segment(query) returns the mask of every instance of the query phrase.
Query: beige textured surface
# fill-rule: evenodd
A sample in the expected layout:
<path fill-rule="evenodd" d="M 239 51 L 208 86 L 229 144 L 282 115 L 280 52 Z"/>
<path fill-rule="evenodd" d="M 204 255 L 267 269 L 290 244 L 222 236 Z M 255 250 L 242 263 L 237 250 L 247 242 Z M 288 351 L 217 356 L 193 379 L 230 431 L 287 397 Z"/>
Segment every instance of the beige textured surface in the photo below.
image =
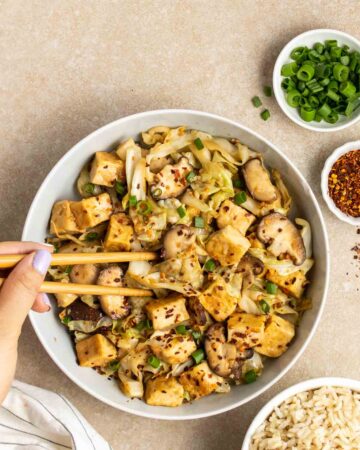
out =
<path fill-rule="evenodd" d="M 249 101 L 252 96 L 261 92 L 262 84 L 270 82 L 273 63 L 282 46 L 295 35 L 308 29 L 324 27 L 344 30 L 360 38 L 359 2 L 355 0 L 333 1 L 193 0 L 164 1 L 22 0 L 1 0 L 0 5 L 0 206 L 0 240 L 19 238 L 28 207 L 43 178 L 58 159 L 81 138 L 102 125 L 119 117 L 140 111 L 167 107 L 199 109 L 220 114 L 240 122 L 258 131 L 280 147 L 295 163 L 310 183 L 320 201 L 328 227 L 332 252 L 332 278 L 326 311 L 315 337 L 301 359 L 283 380 L 265 394 L 247 405 L 220 416 L 188 423 L 156 422 L 131 416 L 106 406 L 80 390 L 55 366 L 42 348 L 27 322 L 22 336 L 17 377 L 24 381 L 61 392 L 74 402 L 87 419 L 109 440 L 114 449 L 238 449 L 251 418 L 268 399 L 285 387 L 305 378 L 329 375 L 359 378 L 360 366 L 359 350 L 360 330 L 358 323 L 360 309 L 358 269 L 353 262 L 350 248 L 360 240 L 355 228 L 339 222 L 327 210 L 319 195 L 319 175 L 324 160 L 334 148 L 347 141 L 360 138 L 360 124 L 336 134 L 319 134 L 301 129 L 284 117 L 273 99 L 266 100 L 273 114 L 269 122 L 263 123 Z"/>

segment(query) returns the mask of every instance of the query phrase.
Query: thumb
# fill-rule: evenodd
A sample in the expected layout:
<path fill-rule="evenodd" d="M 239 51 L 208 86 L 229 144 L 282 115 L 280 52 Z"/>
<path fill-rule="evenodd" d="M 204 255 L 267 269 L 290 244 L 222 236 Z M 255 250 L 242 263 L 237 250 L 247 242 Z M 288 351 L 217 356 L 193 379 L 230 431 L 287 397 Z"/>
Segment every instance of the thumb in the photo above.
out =
<path fill-rule="evenodd" d="M 35 300 L 52 258 L 51 253 L 46 250 L 39 250 L 24 257 L 16 266 L 9 275 L 1 288 L 0 295 L 0 333 L 5 333 L 8 335 L 18 337 L 20 333 L 22 325 L 27 315 Z"/>

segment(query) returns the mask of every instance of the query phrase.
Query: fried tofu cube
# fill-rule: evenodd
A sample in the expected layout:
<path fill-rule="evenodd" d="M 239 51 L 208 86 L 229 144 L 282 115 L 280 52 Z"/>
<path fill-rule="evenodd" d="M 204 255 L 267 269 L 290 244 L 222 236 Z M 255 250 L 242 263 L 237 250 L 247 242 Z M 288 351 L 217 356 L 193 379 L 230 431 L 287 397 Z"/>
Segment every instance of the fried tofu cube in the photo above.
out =
<path fill-rule="evenodd" d="M 285 276 L 279 275 L 277 271 L 273 269 L 269 269 L 265 276 L 266 279 L 276 284 L 287 294 L 296 298 L 301 298 L 304 292 L 307 282 L 306 277 L 303 271 L 299 270 L 291 274 Z"/>
<path fill-rule="evenodd" d="M 275 358 L 281 356 L 287 349 L 290 342 L 293 338 L 295 334 L 295 328 L 293 324 L 286 320 L 276 315 L 271 315 L 269 320 L 265 328 L 264 334 L 260 342 L 256 347 L 256 351 L 261 354 L 270 357 Z"/>
<path fill-rule="evenodd" d="M 110 187 L 114 185 L 116 180 L 123 180 L 125 177 L 125 167 L 124 162 L 112 153 L 106 152 L 96 152 L 94 158 L 92 162 L 90 173 L 90 179 L 92 183 L 99 185 Z"/>
<path fill-rule="evenodd" d="M 150 341 L 150 347 L 153 353 L 161 360 L 169 364 L 177 364 L 185 362 L 196 349 L 196 345 L 191 335 L 187 334 L 183 335 L 172 334 L 164 332 L 155 336 Z"/>
<path fill-rule="evenodd" d="M 133 398 L 142 398 L 144 394 L 144 390 L 142 381 L 136 380 L 133 379 L 128 377 L 123 373 L 120 370 L 118 374 L 119 378 L 119 386 L 122 393 L 128 397 Z"/>
<path fill-rule="evenodd" d="M 228 341 L 236 346 L 240 352 L 248 348 L 254 347 L 262 341 L 264 335 L 267 316 L 265 315 L 257 315 L 249 313 L 234 313 L 229 319 L 227 324 L 228 328 Z"/>
<path fill-rule="evenodd" d="M 182 385 L 185 391 L 189 394 L 191 399 L 197 399 L 210 394 L 216 390 L 223 382 L 223 378 L 213 373 L 208 365 L 209 364 L 205 361 L 197 365 L 182 373 L 179 378 L 179 381 Z"/>
<path fill-rule="evenodd" d="M 221 205 L 218 215 L 217 220 L 217 224 L 220 229 L 222 229 L 229 225 L 231 225 L 244 236 L 249 228 L 256 218 L 255 216 L 240 206 L 235 204 L 229 200 L 225 200 Z"/>
<path fill-rule="evenodd" d="M 217 321 L 223 321 L 232 314 L 235 310 L 238 302 L 238 298 L 233 296 L 229 292 L 228 287 L 224 279 L 219 276 L 200 294 L 199 299 L 200 303 L 213 318 Z"/>
<path fill-rule="evenodd" d="M 90 337 L 80 341 L 76 345 L 76 351 L 80 366 L 87 367 L 101 366 L 105 365 L 111 361 L 116 358 L 117 354 L 116 348 L 106 337 L 101 334 L 95 334 Z"/>
<path fill-rule="evenodd" d="M 134 235 L 134 230 L 130 220 L 128 216 L 124 213 L 119 213 L 111 216 L 104 243 L 104 247 L 105 251 L 115 251 L 113 252 L 122 251 L 130 251 L 131 247 L 131 241 Z"/>
<path fill-rule="evenodd" d="M 146 385 L 145 394 L 145 400 L 147 404 L 154 406 L 162 406 L 173 407 L 180 406 L 183 402 L 184 389 L 182 385 L 173 377 L 166 378 L 168 377 L 162 376 L 164 377 L 157 377 L 148 381 Z"/>
<path fill-rule="evenodd" d="M 228 225 L 220 230 L 213 233 L 210 237 L 206 244 L 206 250 L 211 257 L 219 261 L 222 267 L 237 264 L 250 247 L 250 243 L 246 237 L 245 237 L 231 225 Z"/>
<path fill-rule="evenodd" d="M 255 248 L 264 249 L 265 247 L 265 246 L 257 237 L 256 233 L 254 231 L 246 236 L 249 241 L 251 245 L 251 248 Z"/>
<path fill-rule="evenodd" d="M 179 296 L 175 296 L 177 297 L 172 297 L 154 300 L 147 303 L 145 307 L 147 313 L 149 318 L 152 322 L 154 330 L 164 330 L 169 329 L 180 323 L 189 319 L 189 315 L 186 308 L 185 303 L 185 298 Z"/>
<path fill-rule="evenodd" d="M 112 213 L 112 205 L 110 197 L 108 193 L 104 193 L 97 196 L 93 196 L 82 200 L 78 202 L 71 202 L 71 210 L 74 215 L 77 225 L 82 229 L 93 227 L 105 221 L 109 220 Z"/>
<path fill-rule="evenodd" d="M 75 294 L 71 294 L 57 293 L 58 294 L 54 294 L 57 302 L 57 305 L 62 308 L 65 308 L 74 302 L 78 297 L 79 296 Z M 69 283 L 69 280 L 67 279 L 63 279 L 59 282 L 65 283 Z"/>
<path fill-rule="evenodd" d="M 81 230 L 77 224 L 73 213 L 71 209 L 71 204 L 74 203 L 67 200 L 63 200 L 55 203 L 53 207 L 52 212 L 50 223 L 50 233 L 55 234 L 74 233 L 81 232 Z"/>

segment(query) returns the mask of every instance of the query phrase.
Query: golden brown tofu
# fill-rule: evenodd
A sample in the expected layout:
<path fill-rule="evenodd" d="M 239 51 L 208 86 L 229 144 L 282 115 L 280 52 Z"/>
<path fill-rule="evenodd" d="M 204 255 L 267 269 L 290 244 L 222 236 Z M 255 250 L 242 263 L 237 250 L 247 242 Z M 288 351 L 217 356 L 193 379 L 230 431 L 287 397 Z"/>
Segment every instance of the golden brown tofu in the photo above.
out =
<path fill-rule="evenodd" d="M 307 282 L 306 277 L 303 271 L 299 270 L 289 275 L 283 276 L 279 275 L 277 271 L 273 269 L 269 269 L 265 276 L 268 280 L 276 284 L 287 294 L 296 298 L 301 298 L 304 292 Z"/>
<path fill-rule="evenodd" d="M 148 381 L 146 385 L 145 394 L 145 400 L 147 404 L 154 406 L 162 406 L 173 407 L 180 406 L 183 402 L 184 387 L 173 377 L 157 377 Z"/>
<path fill-rule="evenodd" d="M 125 167 L 124 162 L 115 155 L 111 153 L 107 152 L 96 152 L 91 167 L 90 174 L 90 178 L 91 182 L 95 184 L 109 187 L 113 186 L 116 180 L 123 180 L 125 177 Z"/>
<path fill-rule="evenodd" d="M 111 361 L 116 358 L 117 354 L 116 347 L 104 336 L 100 334 L 95 334 L 90 337 L 80 341 L 76 344 L 76 348 L 77 356 L 79 361 L 79 365 L 85 367 L 103 366 Z"/>
<path fill-rule="evenodd" d="M 105 251 L 113 252 L 120 251 L 131 251 L 131 242 L 133 238 L 134 234 L 134 230 L 129 218 L 126 214 L 122 213 L 118 213 L 111 216 L 104 243 L 104 247 Z"/>
<path fill-rule="evenodd" d="M 164 332 L 153 337 L 150 341 L 150 348 L 157 357 L 168 364 L 177 364 L 185 362 L 196 349 L 196 345 L 191 335 L 188 334 L 184 335 L 180 335 Z"/>
<path fill-rule="evenodd" d="M 78 297 L 78 295 L 74 294 L 67 294 L 61 293 L 63 294 L 57 293 L 59 294 L 54 294 L 57 301 L 57 305 L 62 308 L 64 308 L 68 306 L 74 302 Z M 69 283 L 69 280 L 65 279 L 61 280 L 62 283 Z"/>
<path fill-rule="evenodd" d="M 252 232 L 246 236 L 249 241 L 251 245 L 251 248 L 255 248 L 264 249 L 265 247 L 265 246 L 257 237 L 255 232 Z"/>
<path fill-rule="evenodd" d="M 78 202 L 72 202 L 70 206 L 76 222 L 79 228 L 84 229 L 95 226 L 105 221 L 109 220 L 112 213 L 112 205 L 110 197 L 108 193 L 104 193 L 97 196 L 90 197 L 82 200 Z"/>
<path fill-rule="evenodd" d="M 295 334 L 295 328 L 293 324 L 286 320 L 276 315 L 271 315 L 269 320 L 266 325 L 264 334 L 260 342 L 256 347 L 256 351 L 261 354 L 270 357 L 275 358 L 281 356 L 287 349 L 290 342 L 293 338 Z"/>
<path fill-rule="evenodd" d="M 144 394 L 144 390 L 142 381 L 138 380 L 135 380 L 131 378 L 126 376 L 125 374 L 120 371 L 119 370 L 118 376 L 119 374 L 119 386 L 122 393 L 128 397 L 133 398 L 142 398 Z"/>
<path fill-rule="evenodd" d="M 219 261 L 222 266 L 227 266 L 237 264 L 250 247 L 250 242 L 236 229 L 232 225 L 227 225 L 226 227 L 211 234 L 209 239 L 206 244 L 206 250 L 210 256 Z"/>
<path fill-rule="evenodd" d="M 261 342 L 265 331 L 265 324 L 267 319 L 267 315 L 258 315 L 247 313 L 235 313 L 228 319 L 228 341 L 236 346 L 239 351 L 254 347 Z"/>
<path fill-rule="evenodd" d="M 228 225 L 232 226 L 243 235 L 245 235 L 248 229 L 255 220 L 256 218 L 255 216 L 240 206 L 236 205 L 230 200 L 225 200 L 221 205 L 218 215 L 217 220 L 217 224 L 220 229 L 224 228 Z"/>
<path fill-rule="evenodd" d="M 75 218 L 71 210 L 71 203 L 75 203 L 64 200 L 55 203 L 53 207 L 52 212 L 50 223 L 50 233 L 53 234 L 76 233 L 81 231 L 75 220 Z"/>
<path fill-rule="evenodd" d="M 180 323 L 189 319 L 189 315 L 186 308 L 185 303 L 185 297 L 177 296 L 167 298 L 154 300 L 146 304 L 145 308 L 149 318 L 152 322 L 154 330 L 164 330 L 169 329 Z"/>
<path fill-rule="evenodd" d="M 229 293 L 227 284 L 223 278 L 219 276 L 199 295 L 199 300 L 202 305 L 216 321 L 223 321 L 232 314 L 235 310 L 238 302 L 238 298 L 233 296 Z"/>
<path fill-rule="evenodd" d="M 223 378 L 213 373 L 209 367 L 206 361 L 205 361 L 197 365 L 182 373 L 179 378 L 179 381 L 182 385 L 185 391 L 189 393 L 191 399 L 197 399 L 210 394 L 216 390 L 223 382 Z"/>
<path fill-rule="evenodd" d="M 123 296 L 119 295 L 101 295 L 99 298 L 102 310 L 106 313 L 105 314 L 114 319 L 118 319 L 126 317 L 130 311 L 130 307 L 127 298 Z M 101 271 L 97 280 L 97 284 L 103 286 L 108 286 L 119 287 L 123 286 L 123 280 L 122 282 L 123 274 L 122 269 L 116 265 L 112 265 L 107 267 Z"/>

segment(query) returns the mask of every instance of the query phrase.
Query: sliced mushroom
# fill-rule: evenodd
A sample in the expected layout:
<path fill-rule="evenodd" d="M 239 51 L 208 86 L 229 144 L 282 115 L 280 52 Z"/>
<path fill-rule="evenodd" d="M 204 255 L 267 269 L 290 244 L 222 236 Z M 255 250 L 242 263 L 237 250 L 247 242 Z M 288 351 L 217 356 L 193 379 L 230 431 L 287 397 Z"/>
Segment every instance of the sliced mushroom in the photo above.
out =
<path fill-rule="evenodd" d="M 158 173 L 154 177 L 154 183 L 151 187 L 151 192 L 155 199 L 165 199 L 179 196 L 187 187 L 188 183 L 185 176 L 193 169 L 187 158 L 183 157 L 175 164 L 168 164 Z"/>
<path fill-rule="evenodd" d="M 67 307 L 67 315 L 71 317 L 73 321 L 74 320 L 92 321 L 97 322 L 100 320 L 103 315 L 101 311 L 98 309 L 93 308 L 89 306 L 80 300 L 77 300 L 73 303 Z"/>
<path fill-rule="evenodd" d="M 295 265 L 300 265 L 306 260 L 306 252 L 303 240 L 299 231 L 293 223 L 285 216 L 279 213 L 272 213 L 262 218 L 257 229 L 257 235 L 260 241 L 268 245 L 267 249 L 275 256 L 284 258 L 288 255 L 292 260 Z"/>
<path fill-rule="evenodd" d="M 261 160 L 258 158 L 253 158 L 248 161 L 242 168 L 242 170 L 246 185 L 252 197 L 256 200 L 268 203 L 274 202 L 277 198 L 277 191 L 274 185 L 272 184 L 269 173 L 263 165 Z"/>
<path fill-rule="evenodd" d="M 197 325 L 206 325 L 206 324 L 208 320 L 208 314 L 200 302 L 197 297 L 191 297 L 188 301 L 188 307 L 191 312 L 191 315 Z"/>
<path fill-rule="evenodd" d="M 185 225 L 176 225 L 169 230 L 165 235 L 163 244 L 164 248 L 164 255 L 165 259 L 175 258 L 179 253 L 182 253 L 188 249 L 195 244 L 196 237 L 194 233 L 191 228 Z"/>
<path fill-rule="evenodd" d="M 239 263 L 236 270 L 239 274 L 240 272 L 243 276 L 243 289 L 250 287 L 254 283 L 255 277 L 261 275 L 264 270 L 264 266 L 263 262 L 259 259 L 247 253 L 244 256 Z"/>
<path fill-rule="evenodd" d="M 232 344 L 226 343 L 225 330 L 225 326 L 220 323 L 214 324 L 207 330 L 205 340 L 205 349 L 209 366 L 216 374 L 223 377 L 227 377 L 231 374 L 234 363 L 236 359 L 236 347 Z"/>
<path fill-rule="evenodd" d="M 78 265 L 74 265 L 70 273 L 70 278 L 71 282 L 79 284 L 95 284 L 98 276 L 99 270 L 97 266 L 93 264 L 80 264 Z"/>

